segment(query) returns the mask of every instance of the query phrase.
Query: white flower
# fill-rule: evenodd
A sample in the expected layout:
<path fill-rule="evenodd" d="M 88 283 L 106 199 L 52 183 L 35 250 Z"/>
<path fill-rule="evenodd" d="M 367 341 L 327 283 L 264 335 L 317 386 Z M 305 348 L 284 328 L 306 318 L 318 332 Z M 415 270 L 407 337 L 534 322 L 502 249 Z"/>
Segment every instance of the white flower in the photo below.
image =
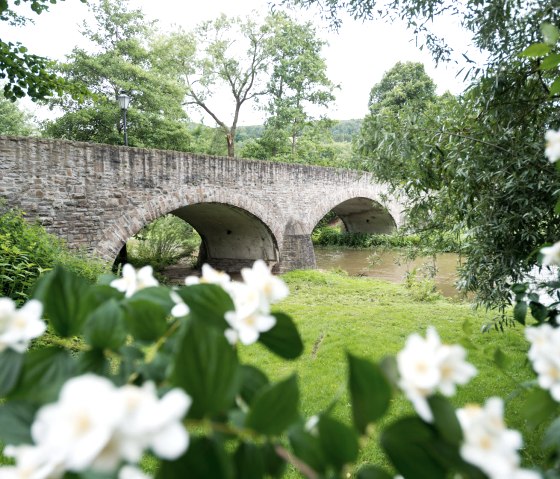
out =
<path fill-rule="evenodd" d="M 186 393 L 179 389 L 174 389 L 168 392 L 160 399 L 156 396 L 156 389 L 153 383 L 147 382 L 141 387 L 126 385 L 119 390 L 119 394 L 124 402 L 125 406 L 125 414 L 118 428 L 117 435 L 123 459 L 138 463 L 145 449 L 150 448 L 160 458 L 171 460 L 176 459 L 188 448 L 189 436 L 181 421 L 190 407 L 192 400 Z"/>
<path fill-rule="evenodd" d="M 244 281 L 248 286 L 256 289 L 260 294 L 260 307 L 263 312 L 270 312 L 270 305 L 287 297 L 289 293 L 288 288 L 283 280 L 273 275 L 266 264 L 263 260 L 256 260 L 252 268 L 242 268 L 241 274 Z"/>
<path fill-rule="evenodd" d="M 125 291 L 125 297 L 131 297 L 136 292 L 142 289 L 150 287 L 158 286 L 159 282 L 153 277 L 153 268 L 150 266 L 145 266 L 136 271 L 133 266 L 129 264 L 124 264 L 122 271 L 122 278 L 114 280 L 109 285 L 124 293 Z"/>
<path fill-rule="evenodd" d="M 62 388 L 58 402 L 44 406 L 38 411 L 31 429 L 32 436 L 37 447 L 49 451 L 56 460 L 63 465 L 66 470 L 77 472 L 82 471 L 90 467 L 98 454 L 106 447 L 124 413 L 122 402 L 118 400 L 117 390 L 109 380 L 92 374 L 87 374 L 68 380 Z"/>
<path fill-rule="evenodd" d="M 42 335 L 46 328 L 46 324 L 41 318 L 43 308 L 41 303 L 36 300 L 31 300 L 19 309 L 16 309 L 16 305 L 14 301 L 9 298 L 0 298 L 0 352 L 9 348 L 21 353 L 26 351 L 31 340 Z"/>
<path fill-rule="evenodd" d="M 276 323 L 276 319 L 267 312 L 263 312 L 260 308 L 260 294 L 258 290 L 243 283 L 237 282 L 231 282 L 227 287 L 227 291 L 230 295 L 234 304 L 235 310 L 226 313 L 225 318 L 231 328 L 225 331 L 226 337 L 230 343 L 234 344 L 238 340 L 247 345 L 256 342 L 261 332 L 265 332 L 271 329 Z"/>
<path fill-rule="evenodd" d="M 23 445 L 15 447 L 9 445 L 4 448 L 3 454 L 8 457 L 15 459 L 17 465 L 13 466 L 0 467 L 0 479 L 58 479 L 62 477 L 64 473 L 64 469 L 54 461 L 50 454 L 46 450 L 27 445 Z"/>
<path fill-rule="evenodd" d="M 213 268 L 209 264 L 204 264 L 202 267 L 201 277 L 189 276 L 185 279 L 185 283 L 187 286 L 195 284 L 216 284 L 224 288 L 230 283 L 231 279 L 229 275 L 225 272 L 219 271 Z"/>
<path fill-rule="evenodd" d="M 560 265 L 560 241 L 549 247 L 545 247 L 541 248 L 540 252 L 543 256 L 542 261 L 542 265 L 546 266 L 549 265 Z"/>
<path fill-rule="evenodd" d="M 151 479 L 149 476 L 136 467 L 128 465 L 126 465 L 121 468 L 119 472 L 118 479 Z"/>
<path fill-rule="evenodd" d="M 457 416 L 463 431 L 464 440 L 459 452 L 464 460 L 478 467 L 491 479 L 505 479 L 518 478 L 535 479 L 541 477 L 535 472 L 519 468 L 520 459 L 517 451 L 522 445 L 522 438 L 519 432 L 506 428 L 503 419 L 503 401 L 499 397 L 488 398 L 483 408 L 477 405 L 473 405 L 457 410 Z"/>
<path fill-rule="evenodd" d="M 538 376 L 538 382 L 541 388 L 549 390 L 551 395 L 556 401 L 560 402 L 560 357 L 557 353 L 560 347 L 560 329 L 554 328 L 547 324 L 544 324 L 537 327 L 530 327 L 525 329 L 525 336 L 531 343 L 528 355 L 532 363 L 533 368 Z"/>
<path fill-rule="evenodd" d="M 548 130 L 545 134 L 546 146 L 545 155 L 549 160 L 552 164 L 560 159 L 560 131 Z"/>
<path fill-rule="evenodd" d="M 171 316 L 178 318 L 183 317 L 189 314 L 190 310 L 187 304 L 183 300 L 175 291 L 171 291 L 170 296 L 175 304 L 171 311 Z"/>
<path fill-rule="evenodd" d="M 466 384 L 476 373 L 476 368 L 465 361 L 466 353 L 462 347 L 457 345 L 442 345 L 437 332 L 433 327 L 428 327 L 425 339 L 416 333 L 409 336 L 403 349 L 397 355 L 397 364 L 400 376 L 399 386 L 412 403 L 416 411 L 422 419 L 428 422 L 433 421 L 433 416 L 426 398 L 438 391 L 447 396 L 454 395 L 457 384 Z"/>

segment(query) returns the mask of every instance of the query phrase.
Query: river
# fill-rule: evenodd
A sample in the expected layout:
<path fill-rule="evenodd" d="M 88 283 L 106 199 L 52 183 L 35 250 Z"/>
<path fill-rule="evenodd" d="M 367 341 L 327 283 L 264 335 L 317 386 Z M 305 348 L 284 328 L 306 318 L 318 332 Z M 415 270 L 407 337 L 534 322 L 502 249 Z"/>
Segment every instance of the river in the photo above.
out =
<path fill-rule="evenodd" d="M 398 283 L 403 282 L 407 272 L 412 271 L 415 267 L 419 268 L 424 265 L 433 266 L 433 261 L 431 257 L 418 258 L 413 261 L 404 261 L 401 253 L 397 250 L 389 250 L 377 253 L 372 250 L 341 248 L 315 246 L 315 253 L 318 268 L 326 270 L 339 268 L 354 276 L 366 276 Z M 437 288 L 445 297 L 457 297 L 459 294 L 454 285 L 456 278 L 458 255 L 454 253 L 444 253 L 437 255 L 435 265 L 437 270 L 434 279 Z"/>

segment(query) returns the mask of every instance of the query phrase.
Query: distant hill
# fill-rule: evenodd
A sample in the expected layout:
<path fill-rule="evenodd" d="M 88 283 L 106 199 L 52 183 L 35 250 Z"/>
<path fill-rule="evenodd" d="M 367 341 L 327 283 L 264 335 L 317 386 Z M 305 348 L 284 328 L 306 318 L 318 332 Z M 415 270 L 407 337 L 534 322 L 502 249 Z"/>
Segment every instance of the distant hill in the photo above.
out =
<path fill-rule="evenodd" d="M 334 141 L 339 142 L 351 142 L 354 135 L 358 133 L 360 130 L 363 120 L 359 119 L 352 119 L 350 120 L 341 120 L 336 123 L 331 130 L 332 132 Z M 250 126 L 238 126 L 236 134 L 236 142 L 242 142 L 246 140 L 260 138 L 264 130 L 264 125 L 252 125 Z"/>

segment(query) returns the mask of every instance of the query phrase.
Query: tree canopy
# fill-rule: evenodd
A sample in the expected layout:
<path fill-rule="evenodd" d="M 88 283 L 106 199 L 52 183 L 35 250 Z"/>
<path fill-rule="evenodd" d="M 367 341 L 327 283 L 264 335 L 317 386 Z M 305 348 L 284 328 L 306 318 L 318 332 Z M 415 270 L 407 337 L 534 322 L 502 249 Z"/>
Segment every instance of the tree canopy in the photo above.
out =
<path fill-rule="evenodd" d="M 118 144 L 122 143 L 122 130 L 121 113 L 116 100 L 118 93 L 124 90 L 131 98 L 128 114 L 128 129 L 129 145 L 134 146 L 186 150 L 189 146 L 189 134 L 185 113 L 182 106 L 183 89 L 175 77 L 157 64 L 149 41 L 153 33 L 153 24 L 146 20 L 141 10 L 130 10 L 124 0 L 103 0 L 97 4 L 92 4 L 91 8 L 94 14 L 95 24 L 83 24 L 83 34 L 95 46 L 92 52 L 75 47 L 65 63 L 58 67 L 60 73 L 68 83 L 88 90 L 93 94 L 83 102 L 77 102 L 70 94 L 51 101 L 51 105 L 61 107 L 64 112 L 63 116 L 46 124 L 46 135 L 74 140 Z"/>

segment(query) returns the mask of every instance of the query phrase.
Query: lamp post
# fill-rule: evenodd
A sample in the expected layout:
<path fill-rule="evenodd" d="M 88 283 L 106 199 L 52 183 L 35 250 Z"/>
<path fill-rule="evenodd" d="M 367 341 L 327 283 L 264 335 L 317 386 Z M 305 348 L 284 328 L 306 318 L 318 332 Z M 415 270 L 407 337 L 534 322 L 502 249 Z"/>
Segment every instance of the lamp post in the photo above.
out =
<path fill-rule="evenodd" d="M 117 99 L 123 115 L 123 123 L 124 141 L 124 145 L 128 147 L 127 126 L 127 118 L 126 114 L 130 102 L 130 98 L 122 89 L 117 97 Z"/>

